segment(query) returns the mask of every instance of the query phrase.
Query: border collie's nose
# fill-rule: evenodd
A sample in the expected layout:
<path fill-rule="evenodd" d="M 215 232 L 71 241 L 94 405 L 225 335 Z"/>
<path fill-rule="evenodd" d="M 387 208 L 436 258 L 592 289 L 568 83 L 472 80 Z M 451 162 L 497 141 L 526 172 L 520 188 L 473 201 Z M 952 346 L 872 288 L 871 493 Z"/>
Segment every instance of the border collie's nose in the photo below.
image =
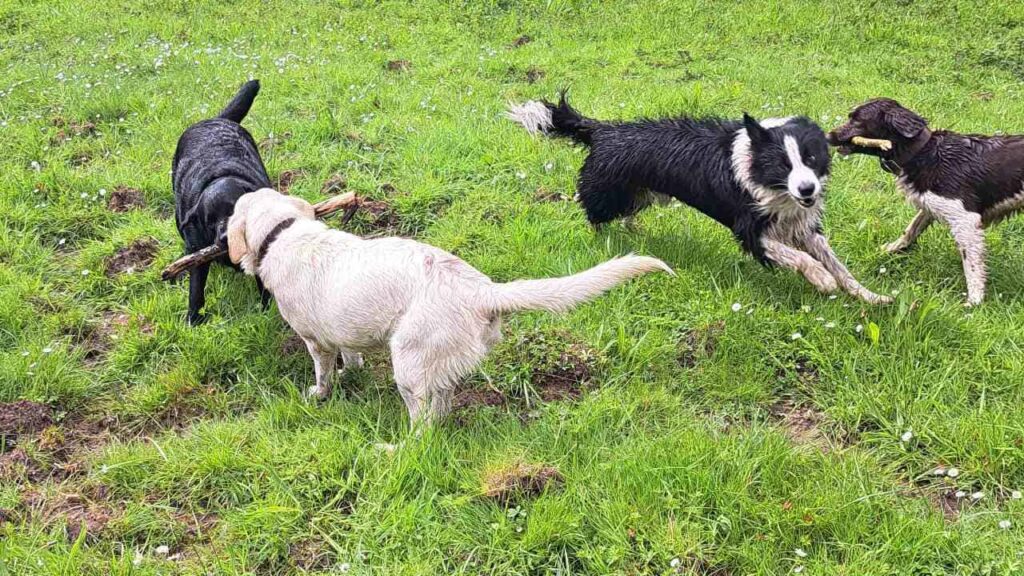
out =
<path fill-rule="evenodd" d="M 799 194 L 803 197 L 810 197 L 815 193 L 816 187 L 814 183 L 804 182 L 806 183 L 801 183 L 798 187 Z"/>

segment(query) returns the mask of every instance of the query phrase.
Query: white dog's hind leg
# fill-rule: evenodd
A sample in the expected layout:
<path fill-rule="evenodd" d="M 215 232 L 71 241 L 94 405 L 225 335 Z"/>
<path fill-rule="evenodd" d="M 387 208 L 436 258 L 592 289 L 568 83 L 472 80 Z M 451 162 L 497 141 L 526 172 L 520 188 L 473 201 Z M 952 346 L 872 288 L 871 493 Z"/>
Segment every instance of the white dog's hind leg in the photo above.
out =
<path fill-rule="evenodd" d="M 307 397 L 323 400 L 328 397 L 331 390 L 330 379 L 336 363 L 337 357 L 337 351 L 323 349 L 314 341 L 310 339 L 303 339 L 314 362 L 316 383 L 307 390 Z"/>
<path fill-rule="evenodd" d="M 341 350 L 341 354 L 343 363 L 342 371 L 344 372 L 353 369 L 359 369 L 363 367 L 364 363 L 364 359 L 361 353 L 345 350 Z"/>
<path fill-rule="evenodd" d="M 821 292 L 830 293 L 838 290 L 838 284 L 836 278 L 819 262 L 809 254 L 775 240 L 763 239 L 762 243 L 767 257 L 776 264 L 800 273 Z"/>

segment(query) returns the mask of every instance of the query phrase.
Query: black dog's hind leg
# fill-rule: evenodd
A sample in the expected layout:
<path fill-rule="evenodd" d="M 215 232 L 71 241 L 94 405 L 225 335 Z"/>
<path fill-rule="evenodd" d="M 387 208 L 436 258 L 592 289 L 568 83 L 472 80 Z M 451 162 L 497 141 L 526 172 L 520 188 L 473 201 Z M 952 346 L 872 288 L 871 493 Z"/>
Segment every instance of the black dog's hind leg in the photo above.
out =
<path fill-rule="evenodd" d="M 208 263 L 196 267 L 191 270 L 189 274 L 189 295 L 188 316 L 187 318 L 189 325 L 194 326 L 201 324 L 208 318 L 199 312 L 205 305 L 205 290 L 210 264 Z"/>
<path fill-rule="evenodd" d="M 272 294 L 268 291 L 263 283 L 257 275 L 255 278 L 257 287 L 261 302 L 261 307 L 264 312 L 269 308 L 269 304 Z"/>
<path fill-rule="evenodd" d="M 637 188 L 621 178 L 609 177 L 589 167 L 591 157 L 587 158 L 581 171 L 577 187 L 577 199 L 583 207 L 589 221 L 596 229 L 600 229 L 601 225 L 619 218 L 631 216 L 644 207 L 644 205 L 637 206 Z"/>

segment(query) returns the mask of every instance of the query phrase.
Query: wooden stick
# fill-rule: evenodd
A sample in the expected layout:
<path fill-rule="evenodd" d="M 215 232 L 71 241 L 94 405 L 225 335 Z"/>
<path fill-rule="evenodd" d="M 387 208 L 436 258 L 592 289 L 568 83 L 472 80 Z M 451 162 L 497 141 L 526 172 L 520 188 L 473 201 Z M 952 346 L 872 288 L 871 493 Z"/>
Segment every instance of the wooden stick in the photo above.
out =
<path fill-rule="evenodd" d="M 858 146 L 873 148 L 878 148 L 884 151 L 888 151 L 892 149 L 892 145 L 891 141 L 883 139 L 875 139 L 856 136 L 851 139 L 851 143 Z"/>
<path fill-rule="evenodd" d="M 165 267 L 160 278 L 165 281 L 175 280 L 194 267 L 213 261 L 227 254 L 227 248 L 216 245 L 212 245 L 182 257 Z M 344 210 L 345 212 L 341 222 L 343 226 L 347 224 L 358 209 L 362 201 L 355 193 L 349 192 L 326 200 L 314 205 L 315 214 L 318 219 L 322 219 L 336 212 Z"/>

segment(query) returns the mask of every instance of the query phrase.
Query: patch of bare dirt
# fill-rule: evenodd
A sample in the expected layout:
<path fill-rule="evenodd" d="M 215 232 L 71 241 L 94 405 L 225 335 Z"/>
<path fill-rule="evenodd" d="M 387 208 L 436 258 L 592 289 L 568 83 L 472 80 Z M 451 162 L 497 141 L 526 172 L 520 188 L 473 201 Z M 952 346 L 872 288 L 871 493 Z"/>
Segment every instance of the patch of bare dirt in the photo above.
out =
<path fill-rule="evenodd" d="M 969 498 L 964 497 L 958 498 L 955 490 L 951 490 L 944 492 L 930 492 L 929 499 L 934 507 L 942 513 L 945 520 L 952 522 L 958 519 L 963 507 Z"/>
<path fill-rule="evenodd" d="M 20 400 L 14 402 L 0 403 L 0 440 L 6 444 L 9 440 L 13 440 L 18 434 L 30 434 L 39 432 L 53 424 L 53 410 L 45 404 L 26 400 Z"/>
<path fill-rule="evenodd" d="M 686 368 L 694 368 L 702 360 L 712 356 L 717 346 L 718 341 L 725 330 L 725 321 L 719 320 L 709 324 L 686 331 L 679 343 L 677 358 L 679 364 Z"/>
<path fill-rule="evenodd" d="M 141 190 L 122 185 L 118 185 L 112 192 L 108 200 L 107 207 L 111 212 L 122 213 L 132 210 L 145 208 L 145 202 L 143 194 Z"/>
<path fill-rule="evenodd" d="M 386 69 L 393 72 L 405 72 L 410 70 L 412 66 L 411 61 L 404 59 L 399 59 L 395 60 L 391 60 L 386 63 Z"/>
<path fill-rule="evenodd" d="M 518 48 L 523 46 L 533 41 L 532 37 L 524 34 L 518 37 L 512 42 L 510 47 L 514 48 Z"/>
<path fill-rule="evenodd" d="M 790 441 L 799 446 L 808 446 L 816 448 L 825 453 L 831 451 L 828 439 L 822 429 L 826 419 L 825 415 L 813 407 L 798 405 L 791 399 L 786 398 L 774 405 L 770 410 L 771 416 L 777 423 Z"/>
<path fill-rule="evenodd" d="M 292 565 L 305 571 L 314 572 L 321 572 L 329 570 L 333 564 L 333 554 L 331 549 L 322 538 L 311 538 L 292 543 L 289 547 L 288 556 Z"/>
<path fill-rule="evenodd" d="M 38 482 L 46 477 L 44 468 L 41 464 L 30 457 L 20 448 L 16 448 L 0 455 L 0 481 L 16 485 L 21 484 L 26 480 L 33 482 Z"/>
<path fill-rule="evenodd" d="M 146 268 L 153 262 L 159 250 L 159 243 L 150 237 L 137 240 L 128 246 L 120 248 L 113 256 L 106 259 L 105 272 L 109 278 L 123 273 L 133 273 Z"/>
<path fill-rule="evenodd" d="M 64 143 L 68 142 L 74 138 L 89 137 L 96 135 L 97 131 L 96 124 L 88 120 L 76 121 L 69 122 L 62 117 L 58 116 L 53 119 L 53 125 L 58 128 L 57 132 L 51 139 L 51 146 L 59 146 Z"/>
<path fill-rule="evenodd" d="M 482 494 L 486 497 L 497 501 L 505 505 L 538 496 L 549 488 L 559 488 L 565 480 L 557 468 L 540 464 L 518 461 L 490 470 L 482 476 Z"/>
<path fill-rule="evenodd" d="M 453 413 L 466 408 L 485 406 L 498 406 L 503 405 L 506 401 L 506 397 L 499 391 L 488 389 L 471 389 L 458 392 L 453 400 L 452 407 Z"/>
<path fill-rule="evenodd" d="M 537 188 L 534 194 L 534 200 L 538 202 L 563 202 L 569 200 L 570 198 L 560 191 L 550 190 L 542 186 Z"/>
<path fill-rule="evenodd" d="M 280 173 L 278 176 L 275 189 L 282 193 L 287 193 L 292 184 L 293 184 L 305 175 L 305 171 L 300 169 L 295 169 L 291 170 L 286 170 Z"/>
<path fill-rule="evenodd" d="M 532 66 L 527 69 L 525 76 L 527 83 L 533 84 L 542 79 L 546 76 L 545 70 Z"/>
<path fill-rule="evenodd" d="M 347 180 L 343 175 L 335 173 L 330 176 L 324 183 L 321 189 L 321 193 L 327 195 L 335 195 L 343 191 L 347 188 Z"/>
<path fill-rule="evenodd" d="M 85 151 L 77 154 L 70 159 L 69 163 L 72 167 L 79 168 L 86 166 L 92 162 L 93 158 L 92 153 Z"/>
<path fill-rule="evenodd" d="M 383 235 L 392 235 L 397 233 L 400 228 L 401 221 L 399 215 L 388 202 L 381 200 L 363 200 L 353 219 L 353 228 L 371 233 Z"/>
<path fill-rule="evenodd" d="M 101 485 L 74 492 L 47 495 L 37 491 L 30 491 L 24 494 L 21 507 L 24 516 L 35 516 L 45 526 L 65 525 L 67 541 L 74 542 L 85 532 L 86 542 L 96 542 L 110 523 L 117 515 L 115 507 L 109 502 L 106 488 Z"/>

